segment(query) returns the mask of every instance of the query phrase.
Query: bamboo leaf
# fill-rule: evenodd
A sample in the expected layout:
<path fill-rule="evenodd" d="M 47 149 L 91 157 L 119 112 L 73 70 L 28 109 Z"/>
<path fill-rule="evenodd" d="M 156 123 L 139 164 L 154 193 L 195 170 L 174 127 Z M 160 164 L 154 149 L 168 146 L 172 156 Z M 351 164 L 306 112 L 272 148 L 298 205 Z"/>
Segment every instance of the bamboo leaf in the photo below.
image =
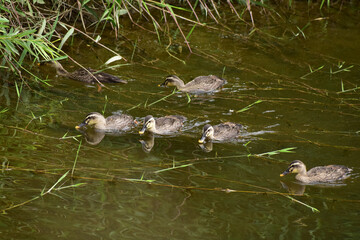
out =
<path fill-rule="evenodd" d="M 112 57 L 104 63 L 106 64 L 104 65 L 107 65 L 111 63 L 122 59 L 122 57 L 120 56 L 116 56 Z"/>
<path fill-rule="evenodd" d="M 65 35 L 62 40 L 58 48 L 61 49 L 62 49 L 62 47 L 69 37 L 73 34 L 74 30 L 74 28 L 71 28 Z"/>
<path fill-rule="evenodd" d="M 243 112 L 249 110 L 253 105 L 263 102 L 262 100 L 259 100 L 245 107 L 244 108 L 237 111 L 235 112 L 238 113 Z"/>
<path fill-rule="evenodd" d="M 45 29 L 46 25 L 46 23 L 47 23 L 45 18 L 44 17 L 42 24 L 42 25 L 38 32 L 38 35 L 42 35 Z"/>

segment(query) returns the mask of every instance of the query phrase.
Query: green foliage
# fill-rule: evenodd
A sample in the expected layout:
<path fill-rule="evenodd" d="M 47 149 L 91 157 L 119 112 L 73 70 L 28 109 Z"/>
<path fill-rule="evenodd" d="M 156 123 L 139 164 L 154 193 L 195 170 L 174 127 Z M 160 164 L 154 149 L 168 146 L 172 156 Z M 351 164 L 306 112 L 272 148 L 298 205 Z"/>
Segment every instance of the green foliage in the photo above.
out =
<path fill-rule="evenodd" d="M 2 34 L 0 41 L 0 52 L 4 60 L 1 64 L 1 68 L 10 68 L 14 73 L 18 73 L 21 77 L 21 67 L 25 58 L 35 59 L 37 61 L 54 59 L 60 57 L 61 51 L 59 51 L 72 35 L 76 31 L 85 35 L 95 42 L 98 42 L 99 36 L 95 39 L 93 39 L 85 33 L 88 28 L 95 26 L 95 32 L 100 26 L 104 29 L 108 23 L 115 30 L 116 38 L 118 35 L 118 30 L 122 27 L 121 22 L 121 17 L 127 17 L 136 25 L 143 29 L 146 29 L 138 24 L 139 20 L 144 19 L 153 23 L 154 30 L 160 43 L 162 37 L 161 32 L 166 33 L 166 28 L 162 27 L 161 21 L 167 25 L 170 18 L 175 22 L 178 29 L 189 49 L 191 51 L 188 41 L 196 26 L 205 26 L 205 24 L 201 23 L 195 10 L 200 9 L 205 15 L 209 15 L 217 23 L 220 16 L 217 8 L 223 3 L 220 2 L 216 3 L 211 1 L 207 4 L 204 2 L 193 1 L 179 2 L 175 4 L 170 4 L 164 1 L 149 0 L 139 1 L 131 0 L 113 1 L 99 0 L 101 1 L 89 0 L 82 1 L 80 6 L 77 1 L 68 0 L 47 2 L 42 0 L 2 0 L 0 3 L 0 8 L 3 12 L 0 16 L 0 30 Z M 180 20 L 190 22 L 193 26 L 191 30 L 186 33 L 181 29 Z M 56 29 L 58 26 L 66 29 L 66 34 L 62 36 Z M 81 22 L 84 32 L 74 27 L 77 22 Z M 52 43 L 60 41 L 58 48 Z M 228 0 L 228 4 L 234 10 L 232 3 Z M 217 12 L 216 18 L 211 12 Z M 246 4 L 240 0 L 239 4 Z M 192 19 L 194 16 L 196 20 Z"/>
<path fill-rule="evenodd" d="M 75 32 L 83 35 L 95 43 L 111 52 L 117 57 L 122 58 L 117 53 L 99 42 L 100 36 L 92 37 L 87 34 L 88 28 L 92 28 L 91 32 L 97 32 L 98 28 L 104 30 L 107 25 L 115 29 L 115 36 L 118 37 L 118 33 L 122 26 L 122 18 L 128 18 L 135 25 L 144 30 L 155 33 L 159 42 L 169 41 L 166 51 L 169 55 L 175 58 L 168 50 L 172 40 L 176 38 L 169 26 L 170 21 L 176 24 L 177 31 L 191 52 L 191 47 L 189 41 L 191 36 L 195 31 L 197 27 L 211 27 L 206 22 L 212 21 L 219 25 L 222 17 L 227 11 L 219 11 L 226 7 L 241 20 L 246 22 L 243 18 L 244 13 L 249 13 L 253 28 L 255 25 L 251 7 L 266 8 L 272 11 L 276 11 L 267 5 L 268 1 L 253 0 L 205 1 L 179 1 L 147 0 L 118 0 L 114 1 L 104 0 L 89 0 L 75 1 L 71 0 L 55 1 L 33 0 L 0 0 L 0 54 L 3 60 L 0 64 L 0 69 L 9 69 L 21 77 L 23 72 L 32 75 L 23 65 L 25 60 L 38 61 L 65 58 L 66 54 L 60 50 Z M 329 8 L 335 1 L 321 0 L 316 3 L 321 10 L 325 4 Z M 302 28 L 298 28 L 299 33 L 294 33 L 295 36 L 305 36 L 304 30 L 308 25 Z M 151 21 L 151 29 L 147 29 L 140 21 Z M 288 7 L 294 7 L 293 0 L 288 0 Z M 192 27 L 183 30 L 183 22 Z M 198 13 L 202 13 L 205 18 L 199 18 Z M 80 22 L 83 30 L 76 27 Z M 65 29 L 65 33 L 60 32 L 59 28 Z"/>
<path fill-rule="evenodd" d="M 0 16 L 0 53 L 3 60 L 1 63 L 1 68 L 7 68 L 17 74 L 21 77 L 22 69 L 26 71 L 23 67 L 23 63 L 26 57 L 39 61 L 43 59 L 49 60 L 60 56 L 56 48 L 46 37 L 47 37 L 54 32 L 45 32 L 46 23 L 45 19 L 41 21 L 34 18 L 35 14 L 31 3 L 25 0 L 12 1 L 4 0 L 1 3 L 0 8 L 5 11 Z M 34 1 L 32 2 L 40 4 L 44 2 L 40 0 Z M 24 8 L 20 8 L 20 6 L 27 6 L 27 11 L 23 11 Z"/>

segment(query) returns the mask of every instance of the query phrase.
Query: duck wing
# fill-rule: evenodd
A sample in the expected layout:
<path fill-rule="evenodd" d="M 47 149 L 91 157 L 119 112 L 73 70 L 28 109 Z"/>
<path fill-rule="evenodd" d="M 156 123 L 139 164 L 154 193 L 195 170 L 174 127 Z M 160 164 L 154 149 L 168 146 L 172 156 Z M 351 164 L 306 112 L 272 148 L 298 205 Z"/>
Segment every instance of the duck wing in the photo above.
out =
<path fill-rule="evenodd" d="M 84 69 L 79 69 L 69 74 L 69 77 L 72 79 L 84 82 L 91 83 L 97 83 L 96 79 L 90 74 L 88 73 L 91 72 L 100 82 L 105 83 L 127 83 L 126 81 L 119 78 L 113 75 L 107 73 L 101 72 L 97 72 L 96 70 L 89 68 L 88 67 L 87 71 Z"/>
<path fill-rule="evenodd" d="M 226 122 L 224 123 L 223 123 L 213 126 L 214 130 L 214 139 L 217 140 L 228 140 L 233 139 L 239 136 L 243 128 L 244 127 L 240 124 L 230 122 Z"/>
<path fill-rule="evenodd" d="M 321 182 L 326 182 L 337 181 L 345 179 L 349 177 L 352 170 L 352 169 L 342 165 L 331 165 L 327 166 L 323 166 L 315 167 L 311 169 L 307 172 L 308 177 L 314 178 L 316 181 Z"/>
<path fill-rule="evenodd" d="M 226 80 L 218 77 L 214 75 L 211 75 L 207 76 L 199 76 L 194 79 L 186 84 L 184 88 L 184 91 L 191 92 L 209 92 L 214 91 L 226 84 L 227 82 Z"/>
<path fill-rule="evenodd" d="M 173 132 L 180 130 L 183 125 L 183 122 L 187 119 L 183 116 L 177 115 L 171 115 L 169 116 L 161 117 L 156 119 L 156 128 L 158 132 L 168 133 Z"/>
<path fill-rule="evenodd" d="M 107 128 L 110 129 L 115 129 L 121 131 L 127 131 L 131 129 L 134 125 L 134 122 L 133 117 L 125 114 L 118 114 L 107 117 L 106 120 Z"/>

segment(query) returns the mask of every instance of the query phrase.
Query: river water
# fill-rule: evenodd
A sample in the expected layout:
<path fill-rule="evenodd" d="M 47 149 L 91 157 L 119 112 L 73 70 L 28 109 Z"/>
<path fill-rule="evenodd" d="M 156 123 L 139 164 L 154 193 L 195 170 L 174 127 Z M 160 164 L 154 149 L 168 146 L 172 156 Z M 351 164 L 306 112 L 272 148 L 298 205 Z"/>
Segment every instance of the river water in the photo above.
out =
<path fill-rule="evenodd" d="M 108 29 L 101 41 L 127 59 L 113 64 L 121 64 L 117 68 L 106 71 L 128 80 L 126 85 L 108 85 L 99 92 L 95 86 L 82 84 L 56 75 L 54 70 L 43 66 L 33 66 L 33 71 L 44 79 L 48 77 L 50 86 L 32 83 L 28 87 L 23 85 L 19 99 L 13 83 L 14 79 L 21 87 L 21 81 L 2 72 L 0 107 L 8 110 L 0 115 L 0 159 L 3 167 L 0 176 L 0 219 L 0 238 L 7 239 L 269 239 L 355 239 L 360 237 L 360 189 L 358 180 L 360 144 L 360 105 L 358 87 L 360 83 L 360 17 L 358 6 L 344 6 L 340 9 L 327 9 L 323 12 L 298 1 L 295 10 L 277 14 L 270 12 L 254 15 L 258 30 L 249 34 L 251 26 L 245 24 L 230 13 L 220 21 L 222 26 L 210 23 L 208 28 L 196 27 L 189 39 L 193 53 L 174 41 L 167 49 L 167 38 L 158 44 L 156 35 L 138 29 L 127 24 L 121 33 L 124 37 L 116 40 L 112 31 Z M 354 169 L 354 176 L 337 186 L 300 185 L 293 176 L 279 177 L 291 161 L 301 159 L 309 169 L 315 166 L 341 164 Z M 140 124 L 129 133 L 86 138 L 73 128 L 90 112 L 105 112 L 106 117 L 117 111 L 133 115 Z M 171 74 L 176 74 L 187 82 L 197 76 L 213 74 L 225 78 L 228 82 L 221 91 L 208 95 L 188 96 L 179 92 L 161 101 L 155 102 L 170 94 L 174 89 L 157 87 Z M 149 114 L 158 117 L 173 114 L 187 116 L 183 131 L 175 136 L 139 136 L 138 132 L 144 117 Z M 78 36 L 64 50 L 77 61 L 85 66 L 99 69 L 113 54 Z M 217 124 L 226 121 L 241 123 L 245 128 L 243 135 L 238 141 L 201 146 L 197 142 L 206 123 Z M 182 43 L 180 34 L 171 26 L 170 34 Z M 62 61 L 63 66 L 70 71 L 76 66 L 69 61 Z M 72 179 L 69 174 L 56 184 L 59 179 L 75 165 Z M 183 30 L 188 33 L 193 25 L 182 23 Z M 291 152 L 275 152 L 286 148 L 292 148 Z M 39 196 L 55 185 L 52 192 Z M 143 23 L 144 27 L 151 28 L 152 23 Z"/>

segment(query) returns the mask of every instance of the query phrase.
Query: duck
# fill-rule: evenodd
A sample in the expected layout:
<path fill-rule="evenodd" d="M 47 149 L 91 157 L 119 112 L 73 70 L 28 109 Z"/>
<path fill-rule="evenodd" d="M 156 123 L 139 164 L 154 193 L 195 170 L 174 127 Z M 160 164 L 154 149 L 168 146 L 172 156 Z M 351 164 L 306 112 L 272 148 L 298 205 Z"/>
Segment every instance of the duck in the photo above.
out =
<path fill-rule="evenodd" d="M 210 140 L 221 141 L 226 141 L 234 139 L 240 136 L 240 134 L 243 128 L 243 125 L 235 123 L 230 122 L 226 122 L 213 126 L 207 123 L 203 128 L 203 132 L 201 137 L 198 141 L 201 145 L 206 139 Z"/>
<path fill-rule="evenodd" d="M 63 68 L 63 67 L 59 62 L 55 61 L 51 61 L 50 64 L 52 66 L 56 69 L 58 75 L 66 77 L 75 80 L 91 84 L 98 83 L 98 81 L 102 83 L 122 83 L 126 84 L 128 82 L 108 73 L 100 72 L 90 68 L 87 68 L 87 70 L 83 69 L 79 69 L 72 72 L 69 72 Z"/>
<path fill-rule="evenodd" d="M 306 166 L 303 162 L 299 160 L 294 160 L 296 161 L 291 162 L 287 170 L 280 174 L 280 178 L 290 173 L 298 173 L 295 177 L 298 181 L 305 183 L 327 183 L 331 182 L 340 181 L 350 177 L 350 172 L 353 170 L 343 165 L 336 165 L 318 166 L 313 168 L 308 171 L 306 170 Z"/>
<path fill-rule="evenodd" d="M 177 87 L 177 89 L 183 92 L 192 93 L 207 93 L 212 92 L 220 88 L 225 84 L 227 83 L 227 81 L 214 75 L 203 76 L 199 76 L 194 79 L 186 84 L 177 76 L 175 75 L 170 75 L 168 76 L 167 76 L 165 81 L 160 85 L 158 86 L 173 86 Z"/>
<path fill-rule="evenodd" d="M 96 130 L 111 132 L 125 131 L 129 131 L 135 124 L 135 122 L 132 116 L 124 114 L 118 114 L 112 115 L 106 118 L 101 114 L 97 112 L 91 112 L 85 117 L 84 121 L 75 127 L 75 128 L 79 130 L 79 129 L 87 127 L 90 127 Z"/>
<path fill-rule="evenodd" d="M 144 124 L 142 128 L 139 132 L 140 135 L 142 135 L 147 131 L 153 134 L 166 135 L 168 135 L 179 131 L 183 125 L 183 122 L 187 119 L 183 116 L 175 115 L 171 115 L 163 117 L 157 118 L 156 119 L 151 115 L 149 115 L 145 117 Z"/>

